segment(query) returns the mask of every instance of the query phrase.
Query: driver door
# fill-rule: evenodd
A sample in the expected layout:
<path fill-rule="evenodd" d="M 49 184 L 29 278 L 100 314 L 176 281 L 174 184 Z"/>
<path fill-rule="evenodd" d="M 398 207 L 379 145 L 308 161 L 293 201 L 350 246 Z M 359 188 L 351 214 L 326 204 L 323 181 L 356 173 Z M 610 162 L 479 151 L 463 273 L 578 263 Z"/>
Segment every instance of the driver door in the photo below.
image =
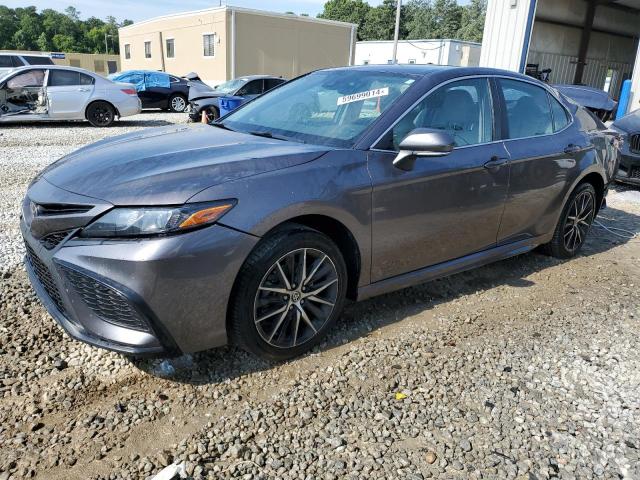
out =
<path fill-rule="evenodd" d="M 49 118 L 48 111 L 48 102 L 45 89 L 44 87 L 47 75 L 47 70 L 40 68 L 28 69 L 8 78 L 0 88 L 0 116 L 2 119 L 9 120 L 20 118 L 22 120 L 36 120 Z"/>
<path fill-rule="evenodd" d="M 382 138 L 369 153 L 369 167 L 373 182 L 372 257 L 372 281 L 377 281 L 451 260 L 494 247 L 506 199 L 509 176 L 508 153 L 501 141 L 495 141 L 494 110 L 490 84 L 488 78 L 471 78 L 448 83 L 431 93 L 405 114 Z M 438 157 L 418 157 L 412 171 L 404 171 L 392 166 L 400 141 L 414 128 L 430 128 L 446 131 L 455 139 L 455 148 L 451 153 Z"/>

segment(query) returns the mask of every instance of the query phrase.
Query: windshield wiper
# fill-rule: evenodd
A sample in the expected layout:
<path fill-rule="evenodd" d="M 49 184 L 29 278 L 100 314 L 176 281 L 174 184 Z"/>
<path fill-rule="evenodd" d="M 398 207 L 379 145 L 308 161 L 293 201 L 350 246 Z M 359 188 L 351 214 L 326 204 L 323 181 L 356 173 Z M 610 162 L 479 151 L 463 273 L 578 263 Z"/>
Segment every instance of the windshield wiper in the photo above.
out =
<path fill-rule="evenodd" d="M 287 138 L 275 135 L 272 133 L 268 131 L 250 131 L 246 133 L 248 133 L 251 135 L 267 138 L 281 140 L 290 140 Z"/>
<path fill-rule="evenodd" d="M 233 131 L 235 132 L 237 130 L 234 130 L 223 123 L 214 121 L 214 122 L 209 123 L 209 125 L 218 127 L 226 130 Z"/>

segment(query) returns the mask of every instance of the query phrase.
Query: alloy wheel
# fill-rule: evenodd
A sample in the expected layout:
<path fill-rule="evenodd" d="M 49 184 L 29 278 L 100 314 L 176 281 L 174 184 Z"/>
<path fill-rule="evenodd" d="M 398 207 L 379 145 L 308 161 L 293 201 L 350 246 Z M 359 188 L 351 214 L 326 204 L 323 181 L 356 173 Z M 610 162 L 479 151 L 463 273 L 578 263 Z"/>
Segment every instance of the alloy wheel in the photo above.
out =
<path fill-rule="evenodd" d="M 100 125 L 105 125 L 109 124 L 112 120 L 112 111 L 108 108 L 99 106 L 94 109 L 93 116 L 95 122 Z"/>
<path fill-rule="evenodd" d="M 185 110 L 186 106 L 186 102 L 185 102 L 184 98 L 183 98 L 179 96 L 176 96 L 171 99 L 171 106 L 173 110 L 177 112 L 181 112 Z"/>
<path fill-rule="evenodd" d="M 595 199 L 593 195 L 590 191 L 583 191 L 575 198 L 568 211 L 563 232 L 564 244 L 565 248 L 570 252 L 574 252 L 581 246 L 592 223 L 595 211 Z"/>
<path fill-rule="evenodd" d="M 261 338 L 270 345 L 279 348 L 292 348 L 307 342 L 317 335 L 331 316 L 338 297 L 339 287 L 337 269 L 329 256 L 320 250 L 312 248 L 303 248 L 289 252 L 276 261 L 268 270 L 259 285 L 254 304 L 254 323 Z"/>

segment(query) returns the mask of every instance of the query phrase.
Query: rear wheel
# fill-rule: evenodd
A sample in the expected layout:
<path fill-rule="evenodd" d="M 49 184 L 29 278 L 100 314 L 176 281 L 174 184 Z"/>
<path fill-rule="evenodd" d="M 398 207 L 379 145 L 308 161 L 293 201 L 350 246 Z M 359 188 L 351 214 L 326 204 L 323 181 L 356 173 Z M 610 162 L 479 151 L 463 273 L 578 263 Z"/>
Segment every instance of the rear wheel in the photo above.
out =
<path fill-rule="evenodd" d="M 111 104 L 102 101 L 98 101 L 89 105 L 86 112 L 86 118 L 94 127 L 108 127 L 115 121 L 115 109 Z"/>
<path fill-rule="evenodd" d="M 175 94 L 170 97 L 169 102 L 169 108 L 172 112 L 179 113 L 184 112 L 187 106 L 187 102 L 186 98 L 182 95 L 179 94 Z"/>
<path fill-rule="evenodd" d="M 597 210 L 596 205 L 597 196 L 594 187 L 589 183 L 582 183 L 576 188 L 567 201 L 555 230 L 553 238 L 545 247 L 546 252 L 555 257 L 560 258 L 570 258 L 576 255 L 582 248 L 595 216 Z"/>
<path fill-rule="evenodd" d="M 248 258 L 239 275 L 231 304 L 231 312 L 229 329 L 232 342 L 262 358 L 270 360 L 283 360 L 295 357 L 308 350 L 321 341 L 340 315 L 346 294 L 347 276 L 345 262 L 339 250 L 329 238 L 319 232 L 302 228 L 279 232 L 264 240 Z"/>

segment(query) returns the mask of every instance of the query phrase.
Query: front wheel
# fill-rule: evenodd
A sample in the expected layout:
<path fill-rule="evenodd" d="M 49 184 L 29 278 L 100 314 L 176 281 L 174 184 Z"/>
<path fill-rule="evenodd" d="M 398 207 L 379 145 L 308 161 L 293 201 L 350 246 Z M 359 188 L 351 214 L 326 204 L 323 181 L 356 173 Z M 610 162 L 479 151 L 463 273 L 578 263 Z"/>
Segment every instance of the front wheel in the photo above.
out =
<path fill-rule="evenodd" d="M 339 250 L 331 240 L 320 232 L 301 227 L 279 232 L 264 240 L 251 254 L 241 269 L 233 294 L 229 328 L 232 342 L 262 358 L 269 360 L 285 360 L 297 356 L 318 344 L 334 324 L 341 313 L 346 295 L 347 277 L 345 262 Z"/>
<path fill-rule="evenodd" d="M 115 109 L 108 102 L 99 101 L 91 104 L 88 106 L 86 114 L 87 119 L 94 127 L 108 127 L 115 121 Z"/>
<path fill-rule="evenodd" d="M 563 210 L 552 239 L 545 247 L 546 252 L 555 257 L 566 259 L 577 255 L 583 246 L 587 235 L 597 212 L 596 203 L 597 196 L 594 187 L 589 183 L 583 183 L 576 188 L 569 198 Z"/>

